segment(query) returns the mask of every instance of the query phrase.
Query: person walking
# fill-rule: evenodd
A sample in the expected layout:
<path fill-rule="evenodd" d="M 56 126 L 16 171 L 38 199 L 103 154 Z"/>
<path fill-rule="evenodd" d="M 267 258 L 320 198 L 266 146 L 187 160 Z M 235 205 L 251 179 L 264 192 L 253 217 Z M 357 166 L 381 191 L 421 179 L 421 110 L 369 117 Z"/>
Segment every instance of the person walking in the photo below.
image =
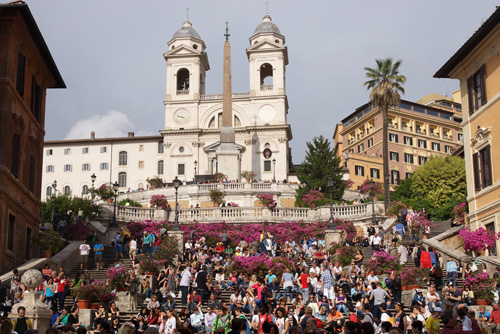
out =
<path fill-rule="evenodd" d="M 447 279 L 448 283 L 452 282 L 454 287 L 456 286 L 456 285 L 457 265 L 455 261 L 451 258 L 450 257 L 447 263 Z"/>
<path fill-rule="evenodd" d="M 83 269 L 87 270 L 88 256 L 91 248 L 90 247 L 87 243 L 86 239 L 83 239 L 83 243 L 79 246 L 79 252 L 81 261 L 80 266 L 82 272 Z"/>
<path fill-rule="evenodd" d="M 137 307 L 137 296 L 139 285 L 138 279 L 135 275 L 135 271 L 131 271 L 129 275 L 125 281 L 125 284 L 127 287 L 129 298 L 129 302 L 132 310 L 135 310 Z"/>
<path fill-rule="evenodd" d="M 102 243 L 98 240 L 96 240 L 96 242 L 94 246 L 95 259 L 97 270 L 102 269 L 103 269 L 102 260 L 102 253 L 104 249 L 104 247 Z"/>

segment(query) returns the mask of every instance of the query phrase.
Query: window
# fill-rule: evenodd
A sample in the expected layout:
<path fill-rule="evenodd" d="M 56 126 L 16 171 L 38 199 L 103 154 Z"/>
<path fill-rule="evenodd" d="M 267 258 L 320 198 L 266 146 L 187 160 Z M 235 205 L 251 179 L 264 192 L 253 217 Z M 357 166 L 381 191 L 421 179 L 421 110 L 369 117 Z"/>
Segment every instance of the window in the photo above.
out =
<path fill-rule="evenodd" d="M 412 173 L 407 172 L 406 174 L 406 178 L 409 179 L 411 178 L 412 174 Z"/>
<path fill-rule="evenodd" d="M 405 136 L 404 137 L 404 141 L 405 145 L 408 145 L 413 146 L 413 138 Z"/>
<path fill-rule="evenodd" d="M 182 153 L 184 152 L 184 147 L 181 146 L 179 149 L 179 152 Z"/>
<path fill-rule="evenodd" d="M 360 144 L 359 146 L 358 144 L 358 153 L 362 152 L 363 150 L 364 152 L 364 144 Z"/>
<path fill-rule="evenodd" d="M 53 155 L 53 150 L 51 149 L 47 149 L 46 151 L 46 155 L 49 156 Z"/>
<path fill-rule="evenodd" d="M 40 121 L 40 119 L 42 112 L 42 100 L 43 96 L 41 87 L 37 84 L 35 76 L 32 76 L 32 84 L 31 105 L 31 110 L 37 121 Z"/>
<path fill-rule="evenodd" d="M 265 160 L 264 163 L 264 172 L 271 172 L 272 168 L 271 167 L 271 161 L 269 160 Z"/>
<path fill-rule="evenodd" d="M 71 164 L 68 164 L 64 165 L 64 172 L 72 172 L 72 166 Z"/>
<path fill-rule="evenodd" d="M 141 153 L 144 149 L 144 145 L 142 144 L 140 145 L 139 146 L 139 150 Z"/>
<path fill-rule="evenodd" d="M 119 153 L 119 166 L 126 166 L 127 164 L 127 153 L 126 151 L 122 151 L 120 152 Z"/>
<path fill-rule="evenodd" d="M 432 150 L 436 151 L 440 151 L 440 144 L 438 143 L 432 142 Z"/>
<path fill-rule="evenodd" d="M 399 161 L 399 153 L 395 152 L 390 152 L 390 160 L 395 161 Z"/>
<path fill-rule="evenodd" d="M 164 152 L 164 143 L 163 141 L 159 141 L 158 144 L 158 152 L 159 154 L 163 154 Z"/>
<path fill-rule="evenodd" d="M 109 164 L 107 163 L 100 163 L 100 170 L 109 170 Z"/>
<path fill-rule="evenodd" d="M 26 228 L 25 249 L 25 259 L 29 260 L 30 259 L 31 247 L 32 229 L 28 227 Z"/>
<path fill-rule="evenodd" d="M 8 225 L 7 234 L 7 249 L 11 250 L 12 252 L 14 249 L 13 247 L 14 243 L 14 233 L 16 218 L 14 215 L 10 214 L 9 215 Z"/>
<path fill-rule="evenodd" d="M 164 162 L 165 161 L 162 160 L 158 161 L 157 168 L 157 174 L 162 175 L 164 174 Z"/>
<path fill-rule="evenodd" d="M 90 171 L 90 164 L 86 163 L 84 164 L 82 164 L 82 171 Z"/>
<path fill-rule="evenodd" d="M 71 149 L 70 148 L 66 148 L 65 150 L 64 148 L 64 155 L 68 155 L 71 154 Z"/>
<path fill-rule="evenodd" d="M 35 192 L 36 184 L 36 176 L 35 178 L 36 172 L 36 161 L 34 156 L 32 155 L 30 155 L 29 162 L 29 170 L 28 185 L 28 189 L 33 193 Z"/>
<path fill-rule="evenodd" d="M 473 162 L 474 182 L 475 190 L 478 191 L 489 186 L 493 183 L 491 157 L 491 153 L 490 144 L 484 148 L 478 152 L 473 154 Z"/>
<path fill-rule="evenodd" d="M 47 165 L 46 168 L 46 173 L 53 173 L 54 171 L 54 165 Z"/>
<path fill-rule="evenodd" d="M 450 154 L 452 153 L 452 147 L 449 145 L 445 145 L 445 153 Z"/>
<path fill-rule="evenodd" d="M 462 133 L 458 133 L 458 140 L 462 142 L 464 141 L 464 138 Z"/>
<path fill-rule="evenodd" d="M 177 73 L 177 94 L 184 94 L 189 92 L 189 79 L 190 75 L 189 71 L 185 68 L 181 68 Z"/>
<path fill-rule="evenodd" d="M 83 148 L 82 149 L 82 154 L 88 154 L 89 149 L 87 148 L 89 147 L 85 147 Z"/>
<path fill-rule="evenodd" d="M 82 195 L 87 195 L 89 192 L 89 187 L 86 185 L 85 184 L 82 188 Z"/>
<path fill-rule="evenodd" d="M 127 174 L 124 172 L 120 172 L 118 175 L 118 181 L 119 187 L 127 187 Z"/>
<path fill-rule="evenodd" d="M 362 166 L 355 165 L 355 175 L 360 176 L 364 176 L 364 167 Z"/>
<path fill-rule="evenodd" d="M 380 170 L 376 168 L 370 168 L 370 177 L 372 178 L 379 179 L 380 177 Z"/>
<path fill-rule="evenodd" d="M 469 107 L 469 114 L 472 114 L 487 102 L 486 96 L 485 81 L 485 65 L 483 64 L 480 69 L 467 80 L 468 97 Z"/>
<path fill-rule="evenodd" d="M 176 174 L 180 175 L 184 175 L 185 173 L 185 164 L 178 164 L 178 173 Z"/>
<path fill-rule="evenodd" d="M 414 158 L 413 154 L 411 154 L 405 153 L 405 163 L 413 164 L 414 162 Z"/>
<path fill-rule="evenodd" d="M 46 197 L 50 197 L 52 194 L 52 187 L 50 186 L 49 185 L 46 189 Z"/>
<path fill-rule="evenodd" d="M 367 144 L 368 148 L 372 147 L 373 145 L 373 138 L 369 138 L 371 139 L 368 139 L 368 143 Z"/>
<path fill-rule="evenodd" d="M 395 185 L 399 185 L 400 183 L 400 174 L 398 170 L 392 170 L 391 173 L 391 184 Z"/>
<path fill-rule="evenodd" d="M 427 159 L 427 157 L 419 156 L 419 165 L 424 165 L 426 163 Z"/>
<path fill-rule="evenodd" d="M 398 143 L 398 136 L 399 135 L 390 133 L 389 136 L 389 141 L 392 142 Z"/>
<path fill-rule="evenodd" d="M 427 147 L 426 142 L 427 144 L 426 140 L 419 139 L 418 142 L 418 147 L 421 148 L 426 149 Z"/>
<path fill-rule="evenodd" d="M 21 136 L 14 132 L 13 137 L 12 160 L 11 167 L 11 172 L 17 179 L 19 175 L 20 159 L 20 146 Z"/>
<path fill-rule="evenodd" d="M 138 164 L 138 169 L 144 169 L 144 161 L 139 161 Z"/>
<path fill-rule="evenodd" d="M 107 147 L 106 146 L 102 146 L 101 148 L 100 146 L 100 153 L 106 153 L 107 151 Z"/>
<path fill-rule="evenodd" d="M 25 63 L 26 59 L 24 55 L 22 53 L 18 52 L 17 70 L 16 73 L 16 89 L 18 93 L 22 96 L 24 95 L 25 73 Z"/>
<path fill-rule="evenodd" d="M 69 187 L 68 185 L 64 187 L 64 194 L 67 195 L 71 195 L 71 190 L 70 185 Z"/>

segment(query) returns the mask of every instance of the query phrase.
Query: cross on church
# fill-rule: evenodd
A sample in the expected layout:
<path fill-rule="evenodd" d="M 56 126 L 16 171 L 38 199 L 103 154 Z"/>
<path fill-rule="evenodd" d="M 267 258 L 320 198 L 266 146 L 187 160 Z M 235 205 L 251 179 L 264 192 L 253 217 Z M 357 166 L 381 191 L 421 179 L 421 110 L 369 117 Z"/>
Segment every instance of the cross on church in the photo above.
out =
<path fill-rule="evenodd" d="M 269 1 L 267 1 L 265 2 L 266 8 L 266 14 L 268 14 Z"/>
<path fill-rule="evenodd" d="M 224 22 L 226 23 L 226 33 L 223 35 L 226 37 L 226 41 L 228 41 L 228 37 L 231 35 L 228 33 L 228 21 Z"/>
<path fill-rule="evenodd" d="M 187 14 L 187 18 L 189 21 L 189 12 L 190 8 L 188 7 L 186 8 Z"/>

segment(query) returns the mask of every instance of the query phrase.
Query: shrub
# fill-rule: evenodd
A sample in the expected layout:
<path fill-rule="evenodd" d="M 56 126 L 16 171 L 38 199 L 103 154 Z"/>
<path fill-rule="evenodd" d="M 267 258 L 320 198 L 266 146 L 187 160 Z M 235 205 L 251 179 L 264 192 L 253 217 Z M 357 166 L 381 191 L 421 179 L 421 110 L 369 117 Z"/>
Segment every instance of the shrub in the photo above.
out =
<path fill-rule="evenodd" d="M 50 230 L 46 230 L 40 232 L 37 237 L 32 237 L 32 241 L 39 244 L 45 250 L 50 251 L 54 254 L 61 250 L 64 244 L 62 237 L 56 231 Z"/>
<path fill-rule="evenodd" d="M 146 181 L 153 187 L 162 187 L 163 185 L 163 180 L 161 178 L 157 177 L 152 177 L 154 178 L 147 178 Z"/>
<path fill-rule="evenodd" d="M 452 218 L 463 224 L 465 223 L 465 219 L 467 212 L 467 204 L 466 202 L 462 202 L 462 203 L 456 205 L 453 210 L 452 213 Z"/>
<path fill-rule="evenodd" d="M 323 200 L 324 198 L 324 194 L 319 191 L 315 190 L 312 190 L 308 192 L 310 193 L 305 194 L 302 198 L 303 203 L 308 206 L 312 208 L 315 208 L 319 201 Z"/>
<path fill-rule="evenodd" d="M 468 227 L 459 232 L 458 237 L 463 243 L 464 249 L 467 251 L 472 251 L 476 252 L 476 254 L 481 252 L 481 251 L 495 247 L 496 241 L 500 238 L 500 233 L 496 234 L 493 231 L 487 230 L 481 227 L 473 231 Z"/>
<path fill-rule="evenodd" d="M 464 286 L 468 286 L 474 291 L 474 295 L 475 299 L 482 299 L 490 301 L 495 297 L 493 291 L 496 291 L 496 282 L 493 278 L 492 280 L 487 273 L 479 272 L 479 271 L 464 279 Z"/>
<path fill-rule="evenodd" d="M 118 205 L 123 206 L 138 207 L 142 207 L 142 204 L 133 200 L 129 198 L 126 198 L 119 202 L 118 201 Z"/>
<path fill-rule="evenodd" d="M 403 203 L 399 201 L 392 201 L 387 209 L 387 214 L 389 215 L 393 215 L 400 216 L 403 209 L 407 209 L 406 205 Z"/>
<path fill-rule="evenodd" d="M 368 264 L 368 269 L 372 272 L 379 270 L 383 273 L 387 273 L 398 270 L 400 266 L 397 262 L 397 259 L 385 251 L 380 251 L 374 253 Z"/>
<path fill-rule="evenodd" d="M 370 181 L 371 180 L 367 179 L 361 184 L 359 191 L 359 193 L 363 195 L 367 195 L 370 197 L 377 197 L 383 194 L 384 189 L 382 184 L 378 182 L 374 182 L 374 187 L 372 191 Z"/>
<path fill-rule="evenodd" d="M 257 194 L 257 199 L 259 199 L 262 205 L 269 208 L 269 209 L 273 210 L 277 205 L 276 201 L 274 199 L 272 194 L 267 193 L 263 193 L 261 194 Z"/>
<path fill-rule="evenodd" d="M 214 203 L 220 204 L 224 202 L 225 192 L 217 189 L 210 189 L 209 192 L 209 196 L 211 201 Z"/>
<path fill-rule="evenodd" d="M 66 236 L 68 240 L 81 240 L 90 233 L 90 229 L 87 227 L 87 223 L 85 221 L 81 220 L 76 220 L 76 222 L 68 224 L 66 227 L 65 232 Z"/>
<path fill-rule="evenodd" d="M 168 207 L 168 201 L 165 195 L 152 195 L 150 201 L 151 206 L 153 207 L 153 206 L 158 208 L 165 209 Z"/>
<path fill-rule="evenodd" d="M 128 268 L 124 265 L 119 265 L 112 267 L 107 270 L 106 275 L 107 279 L 109 279 L 110 284 L 113 288 L 122 287 L 124 286 L 124 283 L 128 273 Z"/>
<path fill-rule="evenodd" d="M 240 257 L 235 257 L 234 264 L 230 270 L 240 271 L 246 274 L 250 275 L 257 274 L 261 271 L 266 274 L 270 269 L 278 278 L 284 273 L 286 268 L 291 269 L 293 265 L 288 258 L 284 257 L 271 257 L 262 255 L 260 256 L 246 257 L 238 256 Z"/>

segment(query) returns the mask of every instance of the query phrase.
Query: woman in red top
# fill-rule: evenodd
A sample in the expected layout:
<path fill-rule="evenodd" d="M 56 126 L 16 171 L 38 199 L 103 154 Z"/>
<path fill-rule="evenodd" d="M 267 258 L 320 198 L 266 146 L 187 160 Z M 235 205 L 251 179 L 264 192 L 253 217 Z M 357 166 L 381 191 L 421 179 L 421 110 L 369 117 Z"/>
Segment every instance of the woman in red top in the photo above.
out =
<path fill-rule="evenodd" d="M 308 284 L 310 283 L 310 277 L 307 272 L 307 269 L 304 268 L 300 277 L 300 281 L 301 291 L 303 298 L 303 300 L 308 300 L 309 296 L 309 288 Z"/>
<path fill-rule="evenodd" d="M 432 263 L 430 253 L 423 249 L 421 253 L 420 259 L 420 263 L 422 268 L 432 268 Z"/>
<path fill-rule="evenodd" d="M 59 276 L 54 280 L 54 283 L 57 283 L 57 296 L 59 304 L 59 308 L 61 312 L 64 307 L 64 303 L 66 296 L 66 294 L 65 290 L 67 286 L 69 289 L 69 282 L 64 273 L 65 272 L 60 272 Z"/>
<path fill-rule="evenodd" d="M 215 251 L 221 256 L 223 256 L 223 255 L 225 251 L 225 247 L 224 247 L 222 242 L 218 242 L 220 243 L 215 247 Z"/>

